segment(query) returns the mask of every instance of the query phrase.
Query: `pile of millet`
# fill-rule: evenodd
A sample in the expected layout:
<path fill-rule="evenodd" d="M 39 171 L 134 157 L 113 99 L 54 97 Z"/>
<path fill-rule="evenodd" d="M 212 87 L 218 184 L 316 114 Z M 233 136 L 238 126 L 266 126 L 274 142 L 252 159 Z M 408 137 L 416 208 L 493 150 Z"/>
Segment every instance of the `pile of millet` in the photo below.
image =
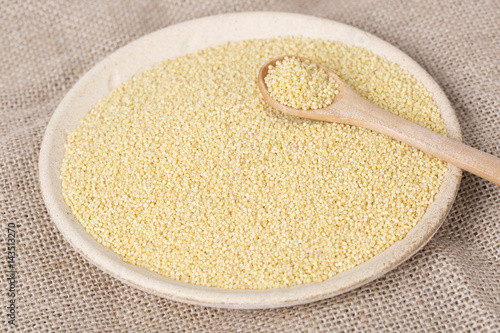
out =
<path fill-rule="evenodd" d="M 257 74 L 261 65 L 280 54 L 293 54 L 309 58 L 328 67 L 363 96 L 378 106 L 442 134 L 446 131 L 440 112 L 430 93 L 416 79 L 396 65 L 364 49 L 332 41 L 317 40 L 299 36 L 229 43 L 165 61 L 121 84 L 91 110 L 67 139 L 65 155 L 61 169 L 62 190 L 64 198 L 74 215 L 95 239 L 121 256 L 126 262 L 143 267 L 169 278 L 199 285 L 232 289 L 260 289 L 277 288 L 322 281 L 364 262 L 403 238 L 421 218 L 437 193 L 447 170 L 445 163 L 418 150 L 374 132 L 348 125 L 318 122 L 288 116 L 266 105 L 257 88 Z"/>
<path fill-rule="evenodd" d="M 313 110 L 326 107 L 332 103 L 334 98 L 338 93 L 338 83 L 319 67 L 311 63 L 307 60 L 303 61 L 295 57 L 287 57 L 268 67 L 268 72 L 264 80 L 269 92 L 271 96 L 282 104 L 298 109 L 307 110 Z"/>

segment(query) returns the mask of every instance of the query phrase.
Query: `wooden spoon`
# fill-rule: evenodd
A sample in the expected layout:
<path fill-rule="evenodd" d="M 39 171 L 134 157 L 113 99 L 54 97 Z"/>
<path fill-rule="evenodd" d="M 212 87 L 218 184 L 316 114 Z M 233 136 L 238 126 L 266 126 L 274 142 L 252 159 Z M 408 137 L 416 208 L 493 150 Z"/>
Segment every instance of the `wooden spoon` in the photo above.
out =
<path fill-rule="evenodd" d="M 378 132 L 405 143 L 494 183 L 500 186 L 500 158 L 491 155 L 439 134 L 371 104 L 343 81 L 338 76 L 322 65 L 308 59 L 297 56 L 281 56 L 271 60 L 262 66 L 258 75 L 258 86 L 265 101 L 273 107 L 289 115 L 315 120 L 347 124 L 361 127 Z M 303 61 L 307 60 L 321 68 L 339 84 L 338 93 L 331 104 L 324 108 L 313 110 L 302 110 L 289 107 L 278 102 L 271 96 L 264 81 L 270 65 L 275 65 L 277 61 L 282 61 L 286 57 L 294 57 Z"/>

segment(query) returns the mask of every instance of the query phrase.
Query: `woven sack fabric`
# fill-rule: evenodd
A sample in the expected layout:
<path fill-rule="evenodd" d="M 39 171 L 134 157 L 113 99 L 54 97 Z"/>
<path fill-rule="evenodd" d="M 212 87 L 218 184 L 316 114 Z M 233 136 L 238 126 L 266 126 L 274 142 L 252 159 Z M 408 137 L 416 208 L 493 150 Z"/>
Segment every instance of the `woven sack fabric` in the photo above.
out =
<path fill-rule="evenodd" d="M 322 0 L 300 1 L 254 0 L 172 1 L 40 1 L 2 0 L 0 4 L 0 213 L 1 222 L 0 246 L 2 257 L 0 265 L 0 329 L 14 329 L 8 322 L 8 294 L 7 225 L 14 222 L 16 232 L 16 330 L 24 332 L 304 332 L 500 332 L 500 187 L 469 174 L 464 175 L 456 201 L 442 227 L 427 245 L 411 259 L 384 276 L 362 287 L 331 299 L 300 306 L 267 310 L 230 310 L 188 305 L 164 299 L 138 290 L 120 282 L 89 263 L 64 240 L 49 217 L 42 199 L 38 178 L 38 154 L 46 125 L 59 102 L 77 80 L 102 59 L 122 46 L 146 34 L 179 22 L 221 13 L 247 11 L 283 11 L 313 15 L 347 23 L 376 35 L 403 50 L 427 70 L 445 91 L 457 112 L 465 143 L 500 157 L 500 1 L 400 1 L 392 0 L 334 1 Z"/>

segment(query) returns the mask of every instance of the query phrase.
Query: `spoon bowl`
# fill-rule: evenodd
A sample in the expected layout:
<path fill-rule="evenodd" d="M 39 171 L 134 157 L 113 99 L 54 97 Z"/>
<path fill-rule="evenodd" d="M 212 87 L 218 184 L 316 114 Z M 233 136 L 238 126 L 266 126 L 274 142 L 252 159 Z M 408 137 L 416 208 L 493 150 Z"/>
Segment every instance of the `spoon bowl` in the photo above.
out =
<path fill-rule="evenodd" d="M 365 128 L 383 134 L 412 146 L 438 158 L 492 182 L 500 186 L 500 158 L 488 154 L 425 128 L 374 105 L 360 95 L 333 72 L 324 66 L 307 58 L 297 56 L 285 55 L 270 60 L 260 68 L 258 76 L 258 86 L 264 100 L 274 108 L 289 115 L 314 120 L 346 124 Z M 274 66 L 278 61 L 282 61 L 286 57 L 294 57 L 302 61 L 308 61 L 325 71 L 338 85 L 338 93 L 334 98 L 331 104 L 323 108 L 311 110 L 296 109 L 285 105 L 274 99 L 271 95 L 265 82 L 270 66 Z"/>

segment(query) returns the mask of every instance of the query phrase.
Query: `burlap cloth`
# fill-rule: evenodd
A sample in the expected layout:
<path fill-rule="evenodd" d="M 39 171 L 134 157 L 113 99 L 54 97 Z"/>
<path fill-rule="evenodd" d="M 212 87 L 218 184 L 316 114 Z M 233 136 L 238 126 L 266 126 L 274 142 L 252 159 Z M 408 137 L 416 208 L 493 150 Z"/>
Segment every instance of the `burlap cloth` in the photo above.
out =
<path fill-rule="evenodd" d="M 324 301 L 288 308 L 249 311 L 218 309 L 187 305 L 153 296 L 126 285 L 104 273 L 84 259 L 63 239 L 47 213 L 41 196 L 37 174 L 38 153 L 46 125 L 57 105 L 77 79 L 102 59 L 120 47 L 150 32 L 182 21 L 225 12 L 262 10 L 296 12 L 324 17 L 353 25 L 376 35 L 400 48 L 423 66 L 443 88 L 458 114 L 465 142 L 500 157 L 500 1 L 355 1 L 233 1 L 229 0 L 199 1 L 20 1 L 0 0 L 0 154 L 1 248 L 0 321 L 7 330 L 7 270 L 7 224 L 14 221 L 17 231 L 16 270 L 16 321 L 18 330 L 39 332 L 52 331 L 130 331 L 141 332 L 164 331 L 248 332 L 337 331 L 467 331 L 500 332 L 500 187 L 465 173 L 455 204 L 443 226 L 423 250 L 395 270 L 361 288 Z"/>

